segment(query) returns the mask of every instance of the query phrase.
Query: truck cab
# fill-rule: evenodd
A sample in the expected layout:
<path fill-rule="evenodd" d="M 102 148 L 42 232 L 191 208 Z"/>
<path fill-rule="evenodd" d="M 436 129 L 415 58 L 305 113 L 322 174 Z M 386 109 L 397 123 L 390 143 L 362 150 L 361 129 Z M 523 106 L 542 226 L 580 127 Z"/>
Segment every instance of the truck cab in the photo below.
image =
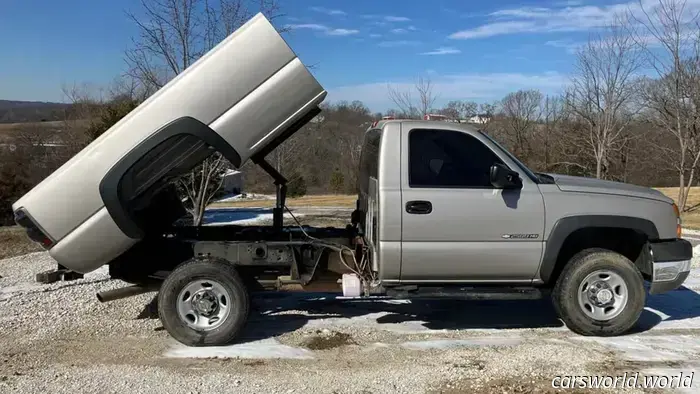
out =
<path fill-rule="evenodd" d="M 379 261 L 380 277 L 383 282 L 410 283 L 508 283 L 529 284 L 540 281 L 535 277 L 542 257 L 545 225 L 544 216 L 544 201 L 538 186 L 540 180 L 486 135 L 472 128 L 444 122 L 404 120 L 381 122 L 365 134 L 361 160 L 359 204 L 368 215 L 363 227 Z M 494 164 L 503 176 L 513 178 L 512 183 L 496 187 L 490 180 Z"/>
<path fill-rule="evenodd" d="M 432 287 L 433 294 L 461 294 L 468 288 L 477 293 L 507 295 L 518 298 L 534 291 L 551 292 L 557 309 L 570 327 L 581 334 L 618 334 L 630 328 L 640 314 L 644 304 L 643 280 L 650 282 L 650 294 L 656 294 L 678 288 L 689 274 L 692 250 L 688 241 L 681 239 L 681 224 L 678 208 L 671 199 L 653 189 L 611 181 L 534 172 L 488 135 L 472 125 L 420 120 L 381 120 L 365 132 L 360 163 L 359 195 L 354 220 L 366 239 L 378 281 L 392 294 L 408 296 Z"/>

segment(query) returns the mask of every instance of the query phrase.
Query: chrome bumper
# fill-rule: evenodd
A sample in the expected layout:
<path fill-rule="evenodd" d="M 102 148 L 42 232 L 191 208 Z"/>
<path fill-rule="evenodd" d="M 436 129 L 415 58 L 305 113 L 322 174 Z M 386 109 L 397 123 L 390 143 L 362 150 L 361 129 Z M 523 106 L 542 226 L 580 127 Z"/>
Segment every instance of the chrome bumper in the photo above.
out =
<path fill-rule="evenodd" d="M 652 265 L 650 294 L 658 294 L 670 291 L 679 288 L 689 275 L 691 267 L 692 251 L 692 246 L 687 240 L 678 239 L 674 240 L 650 244 Z"/>

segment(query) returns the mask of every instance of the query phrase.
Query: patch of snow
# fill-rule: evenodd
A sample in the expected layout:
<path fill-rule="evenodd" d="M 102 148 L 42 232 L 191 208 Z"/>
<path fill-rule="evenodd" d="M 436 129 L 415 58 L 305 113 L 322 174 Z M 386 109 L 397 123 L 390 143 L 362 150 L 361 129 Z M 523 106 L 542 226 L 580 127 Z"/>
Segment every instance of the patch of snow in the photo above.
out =
<path fill-rule="evenodd" d="M 693 235 L 700 236 L 700 230 L 689 229 L 687 228 L 683 228 L 682 231 L 683 234 L 688 234 Z"/>
<path fill-rule="evenodd" d="M 244 194 L 232 195 L 226 196 L 220 199 L 212 201 L 215 202 L 224 202 L 239 201 L 246 200 L 244 201 L 265 200 L 275 200 L 277 197 L 273 196 L 261 194 L 251 193 L 242 193 Z"/>
<path fill-rule="evenodd" d="M 700 352 L 700 345 L 695 337 L 688 335 L 632 335 L 606 338 L 598 337 L 571 337 L 572 340 L 580 342 L 595 342 L 609 349 L 617 351 L 623 359 L 630 361 L 649 362 L 677 362 L 691 360 L 695 360 Z"/>
<path fill-rule="evenodd" d="M 523 342 L 523 338 L 513 337 L 509 338 L 505 337 L 486 337 L 482 338 L 478 338 L 458 340 L 452 340 L 448 339 L 440 340 L 417 341 L 405 342 L 400 345 L 406 349 L 418 350 L 443 349 L 461 347 L 480 347 L 493 346 L 500 347 L 515 346 L 520 344 Z"/>
<path fill-rule="evenodd" d="M 694 249 L 693 250 L 692 255 L 691 266 L 693 268 L 700 268 L 700 244 L 692 248 Z"/>
<path fill-rule="evenodd" d="M 307 349 L 297 348 L 282 344 L 273 338 L 269 338 L 261 340 L 227 346 L 197 347 L 189 347 L 182 344 L 178 343 L 171 347 L 164 355 L 165 357 L 176 358 L 230 358 L 263 359 L 314 359 L 313 353 Z"/>
<path fill-rule="evenodd" d="M 228 221 L 221 221 L 204 223 L 203 226 L 213 226 L 236 225 L 259 225 L 263 223 L 268 222 L 273 220 L 273 213 L 253 213 L 251 218 L 251 214 L 245 215 L 239 219 L 236 219 Z M 284 213 L 284 218 L 289 220 L 293 220 L 292 216 L 288 213 Z M 302 214 L 295 214 L 294 216 L 298 219 L 305 216 Z M 240 211 L 243 213 L 248 213 L 251 211 Z"/>
<path fill-rule="evenodd" d="M 674 389 L 674 393 L 687 394 L 697 394 L 700 390 L 700 382 L 697 378 L 700 374 L 700 368 L 694 366 L 686 368 L 685 367 L 677 368 L 650 368 L 640 371 L 640 375 L 653 376 L 660 378 L 659 379 L 657 388 L 663 389 L 664 388 Z M 638 382 L 643 381 L 641 376 L 639 376 Z M 675 376 L 675 379 L 671 382 L 667 382 L 666 379 L 672 380 Z M 654 381 L 650 379 L 646 381 L 650 383 Z M 662 386 L 666 384 L 666 388 Z M 669 386 L 670 383 L 674 386 Z"/>
<path fill-rule="evenodd" d="M 691 289 L 697 292 L 700 292 L 700 267 L 692 269 L 687 279 L 684 281 L 683 286 L 689 289 Z"/>

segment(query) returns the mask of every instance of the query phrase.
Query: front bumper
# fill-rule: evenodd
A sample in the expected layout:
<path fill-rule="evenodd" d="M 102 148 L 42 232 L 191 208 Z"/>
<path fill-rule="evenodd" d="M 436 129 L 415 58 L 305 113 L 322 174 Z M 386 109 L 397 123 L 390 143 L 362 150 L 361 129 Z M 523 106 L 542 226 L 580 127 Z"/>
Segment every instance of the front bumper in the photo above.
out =
<path fill-rule="evenodd" d="M 658 294 L 674 290 L 680 287 L 687 278 L 690 272 L 693 248 L 689 241 L 682 239 L 674 239 L 674 240 L 659 242 L 653 242 L 649 244 L 651 269 L 649 273 L 651 285 L 650 290 L 650 294 Z"/>

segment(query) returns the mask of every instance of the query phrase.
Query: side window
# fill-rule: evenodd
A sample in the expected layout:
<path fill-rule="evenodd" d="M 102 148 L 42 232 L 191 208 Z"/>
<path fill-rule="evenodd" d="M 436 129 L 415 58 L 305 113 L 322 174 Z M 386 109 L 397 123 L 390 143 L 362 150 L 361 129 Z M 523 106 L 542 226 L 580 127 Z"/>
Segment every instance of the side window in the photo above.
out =
<path fill-rule="evenodd" d="M 367 192 L 369 188 L 369 178 L 373 177 L 378 179 L 379 152 L 381 136 L 381 130 L 377 129 L 374 129 L 367 132 L 365 135 L 361 152 L 360 163 L 359 190 L 362 192 Z"/>
<path fill-rule="evenodd" d="M 490 167 L 494 164 L 503 163 L 496 154 L 475 137 L 463 132 L 446 130 L 414 129 L 409 134 L 409 186 L 415 188 L 493 188 L 490 182 Z"/>

